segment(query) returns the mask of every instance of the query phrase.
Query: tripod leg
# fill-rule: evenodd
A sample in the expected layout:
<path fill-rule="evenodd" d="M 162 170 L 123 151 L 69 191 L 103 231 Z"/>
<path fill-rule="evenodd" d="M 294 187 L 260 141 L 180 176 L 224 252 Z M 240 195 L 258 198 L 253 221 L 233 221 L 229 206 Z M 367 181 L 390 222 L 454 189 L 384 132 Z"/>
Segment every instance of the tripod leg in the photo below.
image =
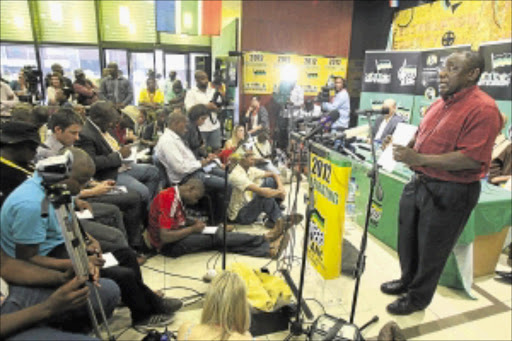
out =
<path fill-rule="evenodd" d="M 379 318 L 376 314 L 372 319 L 359 328 L 360 333 L 361 332 L 366 328 L 372 324 L 378 322 L 379 320 Z"/>
<path fill-rule="evenodd" d="M 106 315 L 101 300 L 99 293 L 97 288 L 93 285 L 93 290 L 95 294 L 96 300 L 101 303 L 99 303 L 99 308 L 103 323 L 104 326 L 109 340 L 115 340 L 110 330 Z"/>

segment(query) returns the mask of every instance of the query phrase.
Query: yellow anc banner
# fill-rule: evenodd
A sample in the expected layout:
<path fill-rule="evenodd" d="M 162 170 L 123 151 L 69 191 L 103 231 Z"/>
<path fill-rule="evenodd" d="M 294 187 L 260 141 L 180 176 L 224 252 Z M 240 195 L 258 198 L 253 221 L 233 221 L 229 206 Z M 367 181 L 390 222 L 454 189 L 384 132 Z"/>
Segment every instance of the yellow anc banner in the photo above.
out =
<path fill-rule="evenodd" d="M 437 1 L 433 3 L 399 11 L 393 22 L 392 50 L 416 50 L 468 44 L 472 44 L 472 49 L 476 50 L 480 44 L 490 41 L 496 41 L 510 39 L 512 35 L 512 0 L 475 0 L 471 1 Z"/>
<path fill-rule="evenodd" d="M 286 72 L 296 72 L 297 84 L 302 87 L 306 96 L 315 96 L 327 82 L 330 76 L 341 76 L 346 78 L 348 59 L 339 57 L 333 58 L 318 56 L 308 56 L 289 54 L 277 54 L 253 51 L 244 53 L 243 80 L 243 85 L 244 93 L 249 94 L 271 94 L 279 85 L 282 80 L 283 76 Z"/>
<path fill-rule="evenodd" d="M 314 210 L 311 217 L 307 252 L 310 263 L 324 279 L 329 280 L 340 276 L 342 260 L 342 249 L 345 219 L 345 206 L 351 172 L 351 162 L 333 159 L 327 150 L 320 148 L 313 148 L 310 157 L 310 180 L 313 190 Z"/>

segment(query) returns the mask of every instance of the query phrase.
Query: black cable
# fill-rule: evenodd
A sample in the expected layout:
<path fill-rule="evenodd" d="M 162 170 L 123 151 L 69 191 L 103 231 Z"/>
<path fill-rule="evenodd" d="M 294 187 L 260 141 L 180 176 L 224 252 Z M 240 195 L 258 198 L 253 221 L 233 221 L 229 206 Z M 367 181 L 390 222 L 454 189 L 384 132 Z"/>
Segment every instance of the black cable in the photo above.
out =
<path fill-rule="evenodd" d="M 199 295 L 199 294 L 203 294 L 197 290 L 194 289 L 189 287 L 181 286 L 173 286 L 171 287 L 167 287 L 160 290 L 162 290 L 167 291 L 165 290 L 170 290 L 179 289 L 188 290 L 193 292 Z"/>
<path fill-rule="evenodd" d="M 157 272 L 162 273 L 166 275 L 177 277 L 185 279 L 193 280 L 202 282 L 204 281 L 200 278 L 193 277 L 184 275 L 176 274 L 168 272 L 161 270 L 145 265 L 144 265 L 141 267 Z"/>
<path fill-rule="evenodd" d="M 116 336 L 114 338 L 117 340 L 125 333 L 129 330 L 133 328 L 134 327 L 130 326 L 126 328 Z"/>
<path fill-rule="evenodd" d="M 327 314 L 326 310 L 324 306 L 318 299 L 314 298 L 305 298 L 305 301 L 313 301 L 315 302 L 322 308 L 324 316 L 326 314 Z"/>

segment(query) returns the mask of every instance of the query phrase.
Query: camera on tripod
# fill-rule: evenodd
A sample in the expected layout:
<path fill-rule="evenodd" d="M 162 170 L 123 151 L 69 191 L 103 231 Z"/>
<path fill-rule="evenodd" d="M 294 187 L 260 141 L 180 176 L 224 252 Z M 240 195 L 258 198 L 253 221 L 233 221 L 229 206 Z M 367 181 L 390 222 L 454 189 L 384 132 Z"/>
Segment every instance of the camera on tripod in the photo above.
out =
<path fill-rule="evenodd" d="M 39 86 L 42 76 L 42 72 L 34 66 L 26 65 L 22 69 L 25 80 L 27 85 L 28 93 L 25 95 L 18 96 L 20 101 L 27 102 L 32 104 L 40 98 L 39 93 L 38 84 Z"/>
<path fill-rule="evenodd" d="M 46 186 L 50 186 L 68 178 L 71 172 L 72 168 L 73 160 L 72 154 L 68 149 L 64 154 L 47 158 L 38 162 L 36 165 L 36 170 L 43 179 Z"/>

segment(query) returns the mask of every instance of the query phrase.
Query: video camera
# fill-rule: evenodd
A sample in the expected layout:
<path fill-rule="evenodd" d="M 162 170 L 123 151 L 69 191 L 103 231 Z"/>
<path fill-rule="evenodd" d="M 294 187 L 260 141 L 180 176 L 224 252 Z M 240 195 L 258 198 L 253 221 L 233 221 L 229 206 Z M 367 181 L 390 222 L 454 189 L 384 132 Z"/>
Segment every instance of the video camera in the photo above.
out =
<path fill-rule="evenodd" d="M 38 100 L 40 98 L 38 84 L 39 86 L 42 76 L 42 72 L 34 66 L 27 65 L 22 68 L 27 86 L 28 90 L 27 95 L 19 96 L 19 100 L 23 102 L 33 103 L 34 100 Z"/>
<path fill-rule="evenodd" d="M 317 95 L 315 102 L 323 103 L 324 102 L 329 102 L 330 95 L 330 91 L 335 89 L 333 75 L 329 76 L 328 80 L 325 86 L 322 87 L 320 92 Z"/>
<path fill-rule="evenodd" d="M 39 161 L 36 165 L 36 170 L 43 180 L 46 186 L 50 186 L 68 178 L 70 174 L 72 169 L 73 159 L 72 153 L 68 150 L 62 155 L 55 156 Z"/>

